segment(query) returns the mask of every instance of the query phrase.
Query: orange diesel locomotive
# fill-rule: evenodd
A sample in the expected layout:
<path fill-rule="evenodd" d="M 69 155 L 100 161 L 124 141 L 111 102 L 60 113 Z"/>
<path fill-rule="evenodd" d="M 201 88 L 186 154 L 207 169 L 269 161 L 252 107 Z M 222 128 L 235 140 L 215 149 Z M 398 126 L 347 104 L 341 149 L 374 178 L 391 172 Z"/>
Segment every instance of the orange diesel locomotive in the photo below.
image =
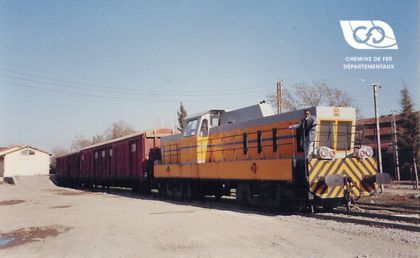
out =
<path fill-rule="evenodd" d="M 273 115 L 271 107 L 265 103 L 231 111 L 217 109 L 191 116 L 186 119 L 182 134 L 161 137 L 161 160 L 155 161 L 154 170 L 154 179 L 158 184 L 159 192 L 166 196 L 193 198 L 211 194 L 218 198 L 235 192 L 237 200 L 242 203 L 266 202 L 274 205 L 295 204 L 320 204 L 326 207 L 347 203 L 364 195 L 369 195 L 378 187 L 378 183 L 385 183 L 389 177 L 377 173 L 377 163 L 373 156 L 372 148 L 362 145 L 361 139 L 356 139 L 357 132 L 355 124 L 355 109 L 347 107 L 313 107 L 308 109 L 317 119 L 315 147 L 312 158 L 306 158 L 304 147 L 305 136 L 302 129 L 290 129 L 289 126 L 300 121 L 304 115 L 303 110 Z"/>

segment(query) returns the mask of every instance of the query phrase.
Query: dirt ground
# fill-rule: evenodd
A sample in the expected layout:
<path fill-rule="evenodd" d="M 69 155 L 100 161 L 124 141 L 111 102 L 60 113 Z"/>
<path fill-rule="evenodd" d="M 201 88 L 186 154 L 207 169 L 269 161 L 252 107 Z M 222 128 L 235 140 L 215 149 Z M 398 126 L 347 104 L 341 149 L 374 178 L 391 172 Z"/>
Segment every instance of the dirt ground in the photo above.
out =
<path fill-rule="evenodd" d="M 299 215 L 289 215 L 267 214 L 243 210 L 232 210 L 221 205 L 198 202 L 188 203 L 176 202 L 133 195 L 127 191 L 114 191 L 110 194 L 99 192 L 86 192 L 58 187 L 51 183 L 47 177 L 23 177 L 16 180 L 16 185 L 0 184 L 0 257 L 199 257 L 419 257 L 420 233 L 391 229 L 383 229 L 311 218 Z"/>
<path fill-rule="evenodd" d="M 404 184 L 406 185 L 394 183 L 386 186 L 383 193 L 378 195 L 374 195 L 367 197 L 362 197 L 358 202 L 363 204 L 363 203 L 391 205 L 397 207 L 403 207 L 415 208 L 420 209 L 420 191 L 415 189 L 414 189 L 412 185 Z"/>

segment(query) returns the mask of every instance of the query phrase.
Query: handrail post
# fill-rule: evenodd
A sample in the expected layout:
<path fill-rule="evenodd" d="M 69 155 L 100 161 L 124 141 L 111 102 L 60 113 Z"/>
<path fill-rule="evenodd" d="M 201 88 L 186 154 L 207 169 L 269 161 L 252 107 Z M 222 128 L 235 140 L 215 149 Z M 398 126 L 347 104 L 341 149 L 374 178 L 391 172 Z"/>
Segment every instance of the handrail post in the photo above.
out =
<path fill-rule="evenodd" d="M 231 136 L 233 137 L 233 147 L 234 151 L 233 156 L 233 160 L 236 161 L 236 146 L 235 139 L 235 135 Z"/>

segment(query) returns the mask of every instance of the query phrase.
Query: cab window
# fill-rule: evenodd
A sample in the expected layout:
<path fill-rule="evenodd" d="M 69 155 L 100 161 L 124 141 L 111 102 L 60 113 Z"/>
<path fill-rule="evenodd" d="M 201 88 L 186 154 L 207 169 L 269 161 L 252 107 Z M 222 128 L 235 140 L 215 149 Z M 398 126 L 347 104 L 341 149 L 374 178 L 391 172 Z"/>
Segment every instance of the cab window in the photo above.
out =
<path fill-rule="evenodd" d="M 197 119 L 193 120 L 188 121 L 185 127 L 184 132 L 184 136 L 191 136 L 196 134 L 197 127 L 198 121 Z"/>
<path fill-rule="evenodd" d="M 214 114 L 210 115 L 210 125 L 211 127 L 218 126 L 219 124 L 219 118 L 217 114 Z"/>
<path fill-rule="evenodd" d="M 338 121 L 337 138 L 337 150 L 350 150 L 351 144 L 352 124 L 352 122 L 350 121 Z"/>
<path fill-rule="evenodd" d="M 335 122 L 333 121 L 327 121 L 323 120 L 325 121 L 321 121 L 320 127 L 319 138 L 319 146 L 325 146 L 329 148 L 334 148 L 334 126 Z"/>

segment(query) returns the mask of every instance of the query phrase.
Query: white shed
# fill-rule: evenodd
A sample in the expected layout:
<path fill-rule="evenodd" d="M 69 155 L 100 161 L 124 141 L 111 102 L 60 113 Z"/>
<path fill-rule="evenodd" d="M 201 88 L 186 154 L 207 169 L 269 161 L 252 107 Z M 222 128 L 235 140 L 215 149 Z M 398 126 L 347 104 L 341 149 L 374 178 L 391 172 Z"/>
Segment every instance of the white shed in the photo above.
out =
<path fill-rule="evenodd" d="M 23 146 L 19 145 L 20 146 L 13 146 L 4 148 L 0 148 L 0 177 L 26 176 L 33 175 L 49 175 L 50 158 L 51 154 L 47 152 L 31 146 L 27 145 Z"/>

